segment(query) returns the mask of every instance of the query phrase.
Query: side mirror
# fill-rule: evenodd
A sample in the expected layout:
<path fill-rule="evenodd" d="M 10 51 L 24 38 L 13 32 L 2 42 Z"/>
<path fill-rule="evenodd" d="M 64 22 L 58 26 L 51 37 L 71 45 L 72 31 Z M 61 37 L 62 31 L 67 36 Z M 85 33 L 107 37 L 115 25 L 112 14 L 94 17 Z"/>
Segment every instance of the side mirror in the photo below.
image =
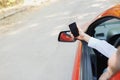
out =
<path fill-rule="evenodd" d="M 59 33 L 58 40 L 58 41 L 63 42 L 75 42 L 76 40 L 76 39 L 72 37 L 70 31 L 62 31 Z"/>

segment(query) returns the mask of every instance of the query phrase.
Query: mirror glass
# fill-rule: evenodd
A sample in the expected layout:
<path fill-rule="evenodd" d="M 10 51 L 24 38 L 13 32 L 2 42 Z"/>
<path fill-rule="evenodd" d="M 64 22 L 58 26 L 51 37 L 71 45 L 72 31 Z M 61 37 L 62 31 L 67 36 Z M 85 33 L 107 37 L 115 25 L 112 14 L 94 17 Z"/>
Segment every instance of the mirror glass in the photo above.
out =
<path fill-rule="evenodd" d="M 58 41 L 63 42 L 75 42 L 76 41 L 71 35 L 70 31 L 63 31 L 61 32 L 60 33 L 58 39 Z"/>

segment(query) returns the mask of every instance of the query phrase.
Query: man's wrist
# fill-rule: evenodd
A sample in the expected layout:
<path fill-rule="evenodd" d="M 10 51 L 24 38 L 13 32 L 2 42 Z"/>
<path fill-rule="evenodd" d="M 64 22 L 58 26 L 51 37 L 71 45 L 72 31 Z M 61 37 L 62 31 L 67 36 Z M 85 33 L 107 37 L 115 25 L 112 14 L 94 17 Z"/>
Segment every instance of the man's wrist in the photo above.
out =
<path fill-rule="evenodd" d="M 89 42 L 89 41 L 91 37 L 92 36 L 86 35 L 88 34 L 84 34 L 83 39 L 84 40 L 87 42 Z"/>

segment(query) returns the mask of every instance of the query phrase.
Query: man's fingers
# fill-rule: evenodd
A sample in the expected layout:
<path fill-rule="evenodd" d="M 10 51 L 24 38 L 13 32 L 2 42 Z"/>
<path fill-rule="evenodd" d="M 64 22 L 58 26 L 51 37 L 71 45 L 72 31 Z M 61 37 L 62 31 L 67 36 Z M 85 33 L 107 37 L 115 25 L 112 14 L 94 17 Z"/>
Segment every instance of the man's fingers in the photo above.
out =
<path fill-rule="evenodd" d="M 109 80 L 111 76 L 110 76 L 108 71 L 104 72 L 100 77 L 99 80 Z"/>

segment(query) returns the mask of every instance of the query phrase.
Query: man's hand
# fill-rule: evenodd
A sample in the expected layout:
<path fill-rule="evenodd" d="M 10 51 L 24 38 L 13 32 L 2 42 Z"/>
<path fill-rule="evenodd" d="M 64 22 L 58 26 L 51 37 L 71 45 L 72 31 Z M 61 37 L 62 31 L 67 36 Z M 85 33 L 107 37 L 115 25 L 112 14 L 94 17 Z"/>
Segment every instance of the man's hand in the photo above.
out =
<path fill-rule="evenodd" d="M 119 70 L 120 72 L 120 46 L 117 51 L 118 52 L 114 54 L 109 58 L 108 63 L 108 67 L 112 70 L 110 71 L 114 74 L 118 72 Z"/>
<path fill-rule="evenodd" d="M 109 71 L 104 72 L 100 77 L 99 80 L 109 80 L 111 77 L 111 73 L 110 75 Z"/>
<path fill-rule="evenodd" d="M 78 28 L 80 36 L 79 34 L 78 38 L 77 36 L 76 39 L 80 40 L 84 40 L 84 41 L 88 42 L 91 37 L 87 34 L 80 28 Z"/>
<path fill-rule="evenodd" d="M 108 63 L 108 67 L 106 72 L 105 72 L 100 76 L 99 80 L 108 80 L 119 71 L 120 71 L 120 48 L 119 46 L 117 53 L 114 54 L 109 58 Z"/>

